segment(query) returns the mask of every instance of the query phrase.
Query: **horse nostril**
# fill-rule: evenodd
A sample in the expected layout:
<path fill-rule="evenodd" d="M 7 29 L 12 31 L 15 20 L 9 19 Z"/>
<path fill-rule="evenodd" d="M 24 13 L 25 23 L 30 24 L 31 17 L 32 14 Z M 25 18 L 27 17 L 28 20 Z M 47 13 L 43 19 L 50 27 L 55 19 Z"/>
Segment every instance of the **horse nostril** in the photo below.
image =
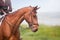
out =
<path fill-rule="evenodd" d="M 35 32 L 39 30 L 38 29 L 34 29 L 31 31 Z"/>

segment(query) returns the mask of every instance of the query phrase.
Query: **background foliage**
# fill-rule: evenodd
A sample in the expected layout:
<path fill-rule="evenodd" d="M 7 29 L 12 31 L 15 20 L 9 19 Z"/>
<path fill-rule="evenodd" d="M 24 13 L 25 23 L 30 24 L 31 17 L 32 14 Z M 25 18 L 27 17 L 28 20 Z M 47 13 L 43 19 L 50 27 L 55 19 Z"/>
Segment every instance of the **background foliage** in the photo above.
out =
<path fill-rule="evenodd" d="M 32 32 L 29 27 L 26 26 L 28 25 L 21 25 L 20 27 L 20 31 L 22 39 L 23 40 L 60 40 L 60 26 L 50 26 L 41 24 L 40 26 L 39 24 L 39 30 L 36 32 Z"/>

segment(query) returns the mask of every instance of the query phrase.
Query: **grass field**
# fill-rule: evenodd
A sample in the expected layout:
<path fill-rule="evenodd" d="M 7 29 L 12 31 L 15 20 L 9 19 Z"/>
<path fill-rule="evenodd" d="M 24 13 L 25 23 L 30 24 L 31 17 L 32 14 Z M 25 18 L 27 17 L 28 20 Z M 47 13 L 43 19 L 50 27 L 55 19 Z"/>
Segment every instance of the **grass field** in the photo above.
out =
<path fill-rule="evenodd" d="M 37 32 L 33 32 L 25 25 L 21 25 L 20 29 L 21 33 L 20 31 L 22 39 L 23 40 L 60 40 L 60 26 L 53 26 L 41 25 L 39 26 L 39 30 Z"/>

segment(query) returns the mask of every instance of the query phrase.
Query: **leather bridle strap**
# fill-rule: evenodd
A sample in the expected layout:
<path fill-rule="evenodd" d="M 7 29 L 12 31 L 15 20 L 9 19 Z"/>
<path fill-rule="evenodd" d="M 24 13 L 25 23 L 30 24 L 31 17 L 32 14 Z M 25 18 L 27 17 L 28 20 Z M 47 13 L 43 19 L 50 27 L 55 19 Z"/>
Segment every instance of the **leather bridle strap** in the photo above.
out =
<path fill-rule="evenodd" d="M 32 12 L 34 8 L 33 8 L 30 13 L 31 17 L 31 22 L 29 23 L 31 27 L 32 25 L 33 27 L 33 23 Z"/>

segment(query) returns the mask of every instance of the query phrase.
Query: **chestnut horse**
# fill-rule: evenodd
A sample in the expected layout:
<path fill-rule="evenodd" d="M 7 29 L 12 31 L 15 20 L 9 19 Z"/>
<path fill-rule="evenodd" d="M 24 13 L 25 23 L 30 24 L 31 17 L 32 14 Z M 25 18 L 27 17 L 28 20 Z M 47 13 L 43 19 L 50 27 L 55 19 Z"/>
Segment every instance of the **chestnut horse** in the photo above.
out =
<path fill-rule="evenodd" d="M 26 21 L 29 25 L 29 26 L 33 32 L 36 32 L 38 29 L 38 25 L 37 14 L 36 16 L 37 12 L 36 10 L 39 9 L 36 5 L 36 7 L 28 6 L 30 7 L 25 7 L 18 10 L 10 14 L 6 15 L 6 16 L 3 21 L 0 27 L 0 40 L 20 40 L 19 37 L 20 39 L 19 26 L 22 22 L 23 20 L 27 20 Z"/>

